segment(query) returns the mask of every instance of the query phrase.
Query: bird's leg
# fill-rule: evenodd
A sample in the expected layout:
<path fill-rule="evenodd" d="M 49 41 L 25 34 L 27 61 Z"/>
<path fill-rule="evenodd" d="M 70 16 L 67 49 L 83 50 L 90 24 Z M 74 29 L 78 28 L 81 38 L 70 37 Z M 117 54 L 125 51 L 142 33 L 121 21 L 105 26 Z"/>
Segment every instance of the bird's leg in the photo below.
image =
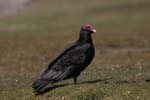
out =
<path fill-rule="evenodd" d="M 78 83 L 77 82 L 77 77 L 74 77 L 73 80 L 74 80 L 74 84 Z"/>

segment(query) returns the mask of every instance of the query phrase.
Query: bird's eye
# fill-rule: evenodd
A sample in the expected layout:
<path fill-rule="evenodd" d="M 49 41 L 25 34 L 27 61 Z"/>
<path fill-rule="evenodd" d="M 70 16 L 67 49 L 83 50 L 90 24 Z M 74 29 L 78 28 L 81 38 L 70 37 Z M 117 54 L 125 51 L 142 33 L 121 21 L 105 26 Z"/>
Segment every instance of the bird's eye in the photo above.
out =
<path fill-rule="evenodd" d="M 88 28 L 91 28 L 91 26 L 88 26 Z"/>
<path fill-rule="evenodd" d="M 92 26 L 88 24 L 87 24 L 83 26 L 83 29 L 89 30 L 93 29 L 93 26 Z"/>
<path fill-rule="evenodd" d="M 86 29 L 91 29 L 93 27 L 90 26 L 86 26 Z"/>

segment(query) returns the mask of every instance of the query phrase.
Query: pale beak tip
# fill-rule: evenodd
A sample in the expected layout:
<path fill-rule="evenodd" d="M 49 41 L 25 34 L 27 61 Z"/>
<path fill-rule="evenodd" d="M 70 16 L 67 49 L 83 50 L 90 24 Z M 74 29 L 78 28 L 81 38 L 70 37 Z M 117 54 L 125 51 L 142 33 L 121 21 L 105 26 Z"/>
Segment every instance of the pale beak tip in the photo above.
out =
<path fill-rule="evenodd" d="M 94 28 L 93 30 L 94 34 L 96 31 Z"/>

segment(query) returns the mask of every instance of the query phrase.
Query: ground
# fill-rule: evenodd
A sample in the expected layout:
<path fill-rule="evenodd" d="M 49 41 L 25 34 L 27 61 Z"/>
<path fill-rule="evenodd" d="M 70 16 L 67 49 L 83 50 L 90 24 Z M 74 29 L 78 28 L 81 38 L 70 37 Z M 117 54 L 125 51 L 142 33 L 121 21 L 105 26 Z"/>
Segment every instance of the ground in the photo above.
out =
<path fill-rule="evenodd" d="M 149 14 L 150 6 L 150 2 L 146 0 L 124 0 L 126 1 L 114 0 L 111 1 L 107 0 L 104 1 L 100 0 L 82 0 L 84 1 L 76 0 L 63 0 L 65 1 L 54 0 L 56 1 L 48 0 L 43 1 L 39 0 L 24 12 L 11 17 L 10 16 L 0 19 L 0 91 L 0 100 L 150 100 L 150 60 L 150 12 Z M 32 82 L 43 72 L 51 60 L 53 59 L 65 48 L 76 41 L 78 37 L 78 33 L 82 24 L 91 22 L 98 32 L 93 34 L 93 38 L 96 50 L 96 54 L 94 60 L 84 72 L 80 76 L 76 85 L 72 84 L 73 80 L 64 81 L 59 83 L 48 92 L 41 96 L 35 96 L 31 87 Z"/>

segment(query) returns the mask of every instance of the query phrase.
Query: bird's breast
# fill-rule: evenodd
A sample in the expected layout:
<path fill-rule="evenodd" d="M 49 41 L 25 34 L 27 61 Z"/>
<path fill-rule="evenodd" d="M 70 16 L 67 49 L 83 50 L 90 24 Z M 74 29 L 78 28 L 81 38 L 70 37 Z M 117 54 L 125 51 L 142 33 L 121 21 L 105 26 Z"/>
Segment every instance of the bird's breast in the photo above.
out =
<path fill-rule="evenodd" d="M 93 59 L 95 54 L 95 50 L 94 47 L 89 47 L 91 48 L 87 49 L 85 62 L 84 63 L 82 69 L 83 70 L 91 63 Z"/>

